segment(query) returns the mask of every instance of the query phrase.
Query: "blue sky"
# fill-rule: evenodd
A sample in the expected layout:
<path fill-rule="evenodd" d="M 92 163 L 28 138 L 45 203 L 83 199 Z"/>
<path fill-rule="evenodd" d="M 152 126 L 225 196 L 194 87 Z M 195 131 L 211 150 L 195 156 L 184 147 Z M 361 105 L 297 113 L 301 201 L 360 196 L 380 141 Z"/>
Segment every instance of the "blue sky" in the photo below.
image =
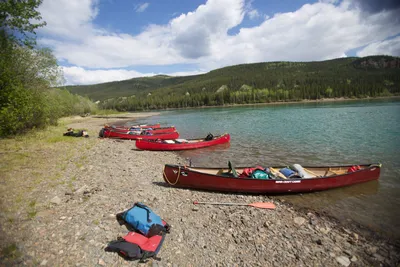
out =
<path fill-rule="evenodd" d="M 47 26 L 38 31 L 38 45 L 52 48 L 64 72 L 67 84 L 91 84 L 159 74 L 165 74 L 178 76 L 204 73 L 217 68 L 235 64 L 272 61 L 315 61 L 350 56 L 363 56 L 381 54 L 400 56 L 400 1 L 392 0 L 319 0 L 312 1 L 296 0 L 133 0 L 45 0 L 39 9 Z"/>

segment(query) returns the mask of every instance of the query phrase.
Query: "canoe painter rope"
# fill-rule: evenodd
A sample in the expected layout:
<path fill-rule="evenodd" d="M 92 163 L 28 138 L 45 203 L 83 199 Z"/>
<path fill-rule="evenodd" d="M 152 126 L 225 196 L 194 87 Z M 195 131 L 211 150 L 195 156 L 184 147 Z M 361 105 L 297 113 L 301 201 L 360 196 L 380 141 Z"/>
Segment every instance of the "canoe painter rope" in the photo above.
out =
<path fill-rule="evenodd" d="M 174 183 L 171 183 L 168 179 L 166 174 L 165 173 L 165 167 L 163 170 L 163 175 L 165 179 L 168 183 L 168 184 L 172 185 L 176 185 L 178 183 L 180 175 L 181 170 L 181 166 L 179 166 L 178 173 L 176 179 Z"/>

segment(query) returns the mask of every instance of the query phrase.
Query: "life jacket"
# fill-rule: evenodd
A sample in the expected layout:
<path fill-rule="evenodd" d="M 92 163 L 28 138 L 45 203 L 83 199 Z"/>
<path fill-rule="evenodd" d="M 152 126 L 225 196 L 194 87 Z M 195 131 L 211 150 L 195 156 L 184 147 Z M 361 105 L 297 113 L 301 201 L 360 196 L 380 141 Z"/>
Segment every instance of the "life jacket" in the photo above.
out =
<path fill-rule="evenodd" d="M 161 247 L 165 238 L 165 234 L 159 235 L 155 235 L 149 238 L 144 236 L 139 233 L 135 232 L 129 232 L 126 236 L 110 242 L 105 249 L 105 251 L 112 252 L 117 252 L 121 256 L 127 260 L 135 260 L 139 259 L 142 263 L 146 258 L 155 258 Z"/>
<path fill-rule="evenodd" d="M 255 168 L 244 168 L 242 173 L 239 176 L 239 177 L 244 178 L 251 178 L 249 177 L 256 178 L 251 176 L 253 175 L 252 174 L 257 170 L 259 170 L 265 172 L 265 169 L 264 168 L 260 166 L 256 166 Z"/>
<path fill-rule="evenodd" d="M 110 134 L 110 128 L 102 128 L 99 133 L 99 137 L 104 138 L 109 136 Z"/>
<path fill-rule="evenodd" d="M 349 173 L 354 172 L 362 169 L 361 168 L 359 165 L 354 165 L 350 167 L 349 167 L 347 171 Z"/>

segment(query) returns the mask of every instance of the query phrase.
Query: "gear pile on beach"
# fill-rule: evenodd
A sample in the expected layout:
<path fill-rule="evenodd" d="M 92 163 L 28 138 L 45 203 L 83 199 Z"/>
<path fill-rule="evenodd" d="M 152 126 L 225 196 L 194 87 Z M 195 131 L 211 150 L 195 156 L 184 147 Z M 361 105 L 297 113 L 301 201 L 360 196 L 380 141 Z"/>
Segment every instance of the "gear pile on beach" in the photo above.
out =
<path fill-rule="evenodd" d="M 88 138 L 89 136 L 88 132 L 86 131 L 88 130 L 82 130 L 74 131 L 74 129 L 70 128 L 69 129 L 68 127 L 67 132 L 63 133 L 63 136 L 81 137 L 85 137 Z"/>
<path fill-rule="evenodd" d="M 116 240 L 109 243 L 105 250 L 109 252 L 117 252 L 122 257 L 127 260 L 139 260 L 143 263 L 147 258 L 152 258 L 156 259 L 157 254 L 161 248 L 166 234 L 170 232 L 170 226 L 148 207 L 141 203 L 135 203 L 133 207 L 126 211 L 116 215 L 118 221 L 120 225 L 125 225 L 130 232 L 123 237 L 121 237 Z"/>

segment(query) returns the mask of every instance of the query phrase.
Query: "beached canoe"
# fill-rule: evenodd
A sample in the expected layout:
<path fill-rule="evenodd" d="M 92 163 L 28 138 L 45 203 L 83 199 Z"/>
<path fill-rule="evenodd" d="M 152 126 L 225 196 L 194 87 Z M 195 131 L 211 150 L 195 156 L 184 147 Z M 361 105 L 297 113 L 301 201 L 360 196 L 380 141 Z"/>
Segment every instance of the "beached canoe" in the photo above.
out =
<path fill-rule="evenodd" d="M 151 128 L 136 128 L 132 127 L 128 129 L 118 128 L 112 128 L 111 131 L 123 133 L 132 134 L 138 134 L 138 135 L 146 133 L 156 134 L 161 133 L 167 133 L 176 131 L 176 130 L 175 126 L 168 126 L 170 127 Z"/>
<path fill-rule="evenodd" d="M 209 140 L 205 140 L 205 138 L 193 139 L 186 139 L 164 140 L 148 140 L 140 138 L 136 140 L 136 147 L 143 150 L 163 151 L 182 150 L 196 149 L 201 148 L 222 144 L 226 143 L 230 141 L 230 134 L 225 134 L 223 135 L 210 137 L 213 138 Z"/>
<path fill-rule="evenodd" d="M 272 173 L 272 179 L 259 179 L 247 177 L 233 177 L 233 172 L 240 174 L 244 173 L 249 168 L 237 168 L 233 171 L 226 168 L 203 168 L 173 165 L 167 164 L 164 168 L 163 175 L 166 182 L 172 186 L 205 190 L 220 191 L 269 194 L 295 192 L 307 192 L 324 190 L 346 186 L 378 179 L 380 174 L 381 164 L 371 164 L 359 165 L 361 169 L 357 170 L 354 166 L 308 167 L 302 167 L 304 172 L 302 176 L 311 178 L 286 178 L 280 171 L 284 167 L 268 168 L 268 172 Z"/>
<path fill-rule="evenodd" d="M 122 129 L 127 129 L 127 130 L 131 128 L 139 128 L 143 129 L 152 128 L 159 128 L 162 126 L 159 123 L 158 124 L 146 125 L 147 124 L 141 125 L 117 125 L 119 126 L 114 125 L 108 126 L 110 125 L 105 125 L 104 128 Z"/>
<path fill-rule="evenodd" d="M 179 134 L 177 131 L 171 132 L 153 134 L 149 135 L 145 135 L 141 134 L 142 135 L 132 134 L 126 133 L 113 131 L 109 129 L 104 128 L 100 131 L 99 135 L 100 137 L 111 138 L 127 139 L 134 140 L 138 139 L 138 138 L 150 140 L 153 139 L 175 139 L 179 138 Z"/>

